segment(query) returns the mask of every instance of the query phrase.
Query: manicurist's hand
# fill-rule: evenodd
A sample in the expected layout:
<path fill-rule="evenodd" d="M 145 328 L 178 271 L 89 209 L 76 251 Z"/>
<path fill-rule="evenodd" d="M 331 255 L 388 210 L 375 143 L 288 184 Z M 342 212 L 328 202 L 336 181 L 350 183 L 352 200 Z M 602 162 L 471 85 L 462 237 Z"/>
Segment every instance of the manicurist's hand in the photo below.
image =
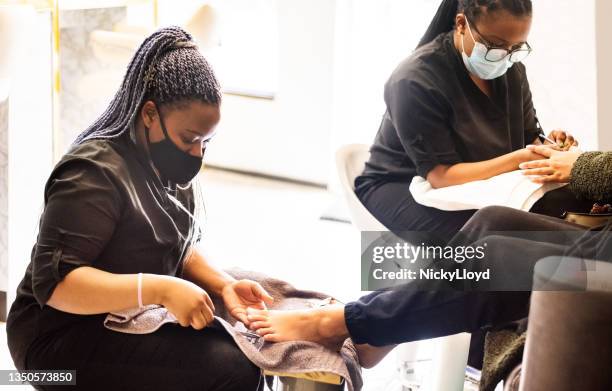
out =
<path fill-rule="evenodd" d="M 555 141 L 556 145 L 560 150 L 567 151 L 573 146 L 578 146 L 578 142 L 572 135 L 567 132 L 563 130 L 553 130 L 548 136 L 551 140 Z"/>
<path fill-rule="evenodd" d="M 160 284 L 160 303 L 170 311 L 177 319 L 181 326 L 186 327 L 190 326 L 199 330 L 204 328 L 214 320 L 214 306 L 207 292 L 192 282 L 179 278 L 165 278 Z"/>
<path fill-rule="evenodd" d="M 519 166 L 525 175 L 531 176 L 531 180 L 536 183 L 569 183 L 572 169 L 576 161 L 581 154 L 577 152 L 560 151 L 544 146 L 527 146 L 531 151 L 540 155 L 541 159 L 523 163 Z"/>
<path fill-rule="evenodd" d="M 259 283 L 249 280 L 238 280 L 227 284 L 222 291 L 222 296 L 225 305 L 231 315 L 236 319 L 248 326 L 250 322 L 247 317 L 247 308 L 266 309 L 266 303 L 271 304 L 274 300 L 264 289 Z"/>

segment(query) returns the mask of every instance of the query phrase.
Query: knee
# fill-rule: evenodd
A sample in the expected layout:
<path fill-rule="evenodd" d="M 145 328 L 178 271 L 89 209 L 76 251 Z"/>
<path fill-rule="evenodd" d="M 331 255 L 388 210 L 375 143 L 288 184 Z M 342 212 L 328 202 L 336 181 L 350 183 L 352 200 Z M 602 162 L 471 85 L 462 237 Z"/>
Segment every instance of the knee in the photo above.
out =
<path fill-rule="evenodd" d="M 470 231 L 477 230 L 500 231 L 506 230 L 506 225 L 514 221 L 517 214 L 522 213 L 514 209 L 498 206 L 490 206 L 481 209 L 474 214 L 464 227 L 464 229 Z"/>

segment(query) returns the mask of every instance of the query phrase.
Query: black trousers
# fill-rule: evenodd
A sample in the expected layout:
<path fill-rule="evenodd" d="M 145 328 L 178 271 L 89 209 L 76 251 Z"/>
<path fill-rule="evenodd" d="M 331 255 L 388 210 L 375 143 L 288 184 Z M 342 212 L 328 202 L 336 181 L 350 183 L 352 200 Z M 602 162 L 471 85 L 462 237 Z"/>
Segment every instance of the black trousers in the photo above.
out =
<path fill-rule="evenodd" d="M 48 390 L 191 390 L 195 391 L 216 390 L 254 391 L 263 388 L 263 380 L 259 369 L 249 361 L 222 327 L 214 324 L 202 330 L 197 330 L 175 324 L 166 324 L 154 333 L 139 335 L 121 333 L 105 329 L 102 324 L 104 316 L 97 316 L 74 325 L 67 329 L 37 340 L 28 351 L 25 369 L 76 369 L 76 386 L 37 386 L 37 389 Z"/>
<path fill-rule="evenodd" d="M 444 242 L 449 242 L 474 214 L 476 210 L 456 211 L 444 211 L 434 208 L 424 206 L 416 202 L 409 191 L 409 184 L 402 182 L 390 182 L 373 184 L 356 193 L 364 205 L 386 228 L 400 236 L 409 231 L 430 232 L 435 234 L 435 239 Z M 549 192 L 532 207 L 531 212 L 548 216 L 560 218 L 565 211 L 578 212 L 588 212 L 593 204 L 591 200 L 580 200 L 566 187 Z"/>
<path fill-rule="evenodd" d="M 391 231 L 401 236 L 403 232 L 409 231 L 430 232 L 435 232 L 438 240 L 449 241 L 474 214 L 476 210 L 460 211 L 444 211 L 424 206 L 416 202 L 409 190 L 409 184 L 402 182 L 391 182 L 372 185 L 362 192 L 357 194 L 364 206 L 386 227 Z"/>
<path fill-rule="evenodd" d="M 498 326 L 528 317 L 529 291 L 490 291 L 450 290 L 445 286 L 438 290 L 432 289 L 431 285 L 424 291 L 417 280 L 403 287 L 374 292 L 345 305 L 345 321 L 351 337 L 355 343 L 382 346 L 446 336 L 464 332 L 474 333 L 486 328 Z M 530 274 L 537 261 L 548 256 L 563 255 L 569 243 L 561 241 L 550 243 L 514 237 L 488 236 L 491 231 L 576 231 L 580 233 L 584 231 L 582 227 L 554 218 L 501 207 L 490 207 L 478 211 L 468 222 L 461 232 L 470 234 L 468 240 L 487 244 L 487 258 L 507 276 L 517 273 Z M 467 240 L 463 234 L 460 241 Z M 476 269 L 479 263 L 472 263 Z"/>

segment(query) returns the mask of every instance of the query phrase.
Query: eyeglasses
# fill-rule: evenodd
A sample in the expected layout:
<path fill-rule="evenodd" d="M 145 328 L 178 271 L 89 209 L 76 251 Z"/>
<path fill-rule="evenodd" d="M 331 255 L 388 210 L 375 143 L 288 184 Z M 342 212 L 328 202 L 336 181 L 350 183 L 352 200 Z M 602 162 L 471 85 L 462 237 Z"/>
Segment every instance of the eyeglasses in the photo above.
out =
<path fill-rule="evenodd" d="M 485 55 L 485 59 L 490 62 L 498 62 L 503 60 L 509 56 L 509 61 L 513 63 L 517 63 L 526 59 L 533 50 L 530 45 L 526 42 L 516 45 L 518 47 L 511 49 L 502 48 L 491 44 L 486 40 L 473 23 L 472 23 L 465 17 L 468 24 L 468 28 L 472 28 L 476 31 L 483 42 L 480 42 L 486 47 L 487 51 Z"/>

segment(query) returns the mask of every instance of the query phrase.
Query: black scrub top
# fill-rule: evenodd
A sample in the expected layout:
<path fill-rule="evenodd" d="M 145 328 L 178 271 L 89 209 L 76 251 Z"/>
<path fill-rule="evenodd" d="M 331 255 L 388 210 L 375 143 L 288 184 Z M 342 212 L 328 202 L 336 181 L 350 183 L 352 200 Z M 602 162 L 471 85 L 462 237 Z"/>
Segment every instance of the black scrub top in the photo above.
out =
<path fill-rule="evenodd" d="M 398 181 L 409 183 L 415 175 L 426 178 L 430 170 L 439 164 L 450 165 L 463 162 L 476 162 L 491 159 L 522 148 L 536 140 L 539 129 L 524 65 L 518 62 L 503 76 L 492 81 L 492 97 L 490 98 L 480 90 L 470 77 L 460 54 L 454 47 L 453 31 L 439 35 L 434 41 L 418 49 L 395 69 L 385 86 L 384 97 L 387 108 L 371 150 L 371 156 L 362 175 L 357 178 L 355 184 L 358 195 L 377 183 Z"/>
<path fill-rule="evenodd" d="M 194 204 L 193 187 L 182 188 L 168 182 L 164 185 L 155 173 L 144 151 L 135 145 L 133 129 L 116 139 L 88 141 L 75 147 L 65 155 L 53 170 L 46 184 L 44 196 L 45 206 L 40 220 L 39 231 L 24 278 L 18 286 L 16 299 L 11 307 L 7 321 L 8 345 L 17 369 L 24 369 L 27 349 L 34 340 L 55 332 L 60 334 L 62 328 L 90 317 L 100 317 L 100 328 L 105 314 L 81 315 L 66 313 L 45 305 L 57 284 L 71 271 L 81 266 L 90 266 L 112 273 L 151 273 L 181 277 L 183 260 L 190 246 L 200 238 L 200 232 L 193 220 Z"/>

